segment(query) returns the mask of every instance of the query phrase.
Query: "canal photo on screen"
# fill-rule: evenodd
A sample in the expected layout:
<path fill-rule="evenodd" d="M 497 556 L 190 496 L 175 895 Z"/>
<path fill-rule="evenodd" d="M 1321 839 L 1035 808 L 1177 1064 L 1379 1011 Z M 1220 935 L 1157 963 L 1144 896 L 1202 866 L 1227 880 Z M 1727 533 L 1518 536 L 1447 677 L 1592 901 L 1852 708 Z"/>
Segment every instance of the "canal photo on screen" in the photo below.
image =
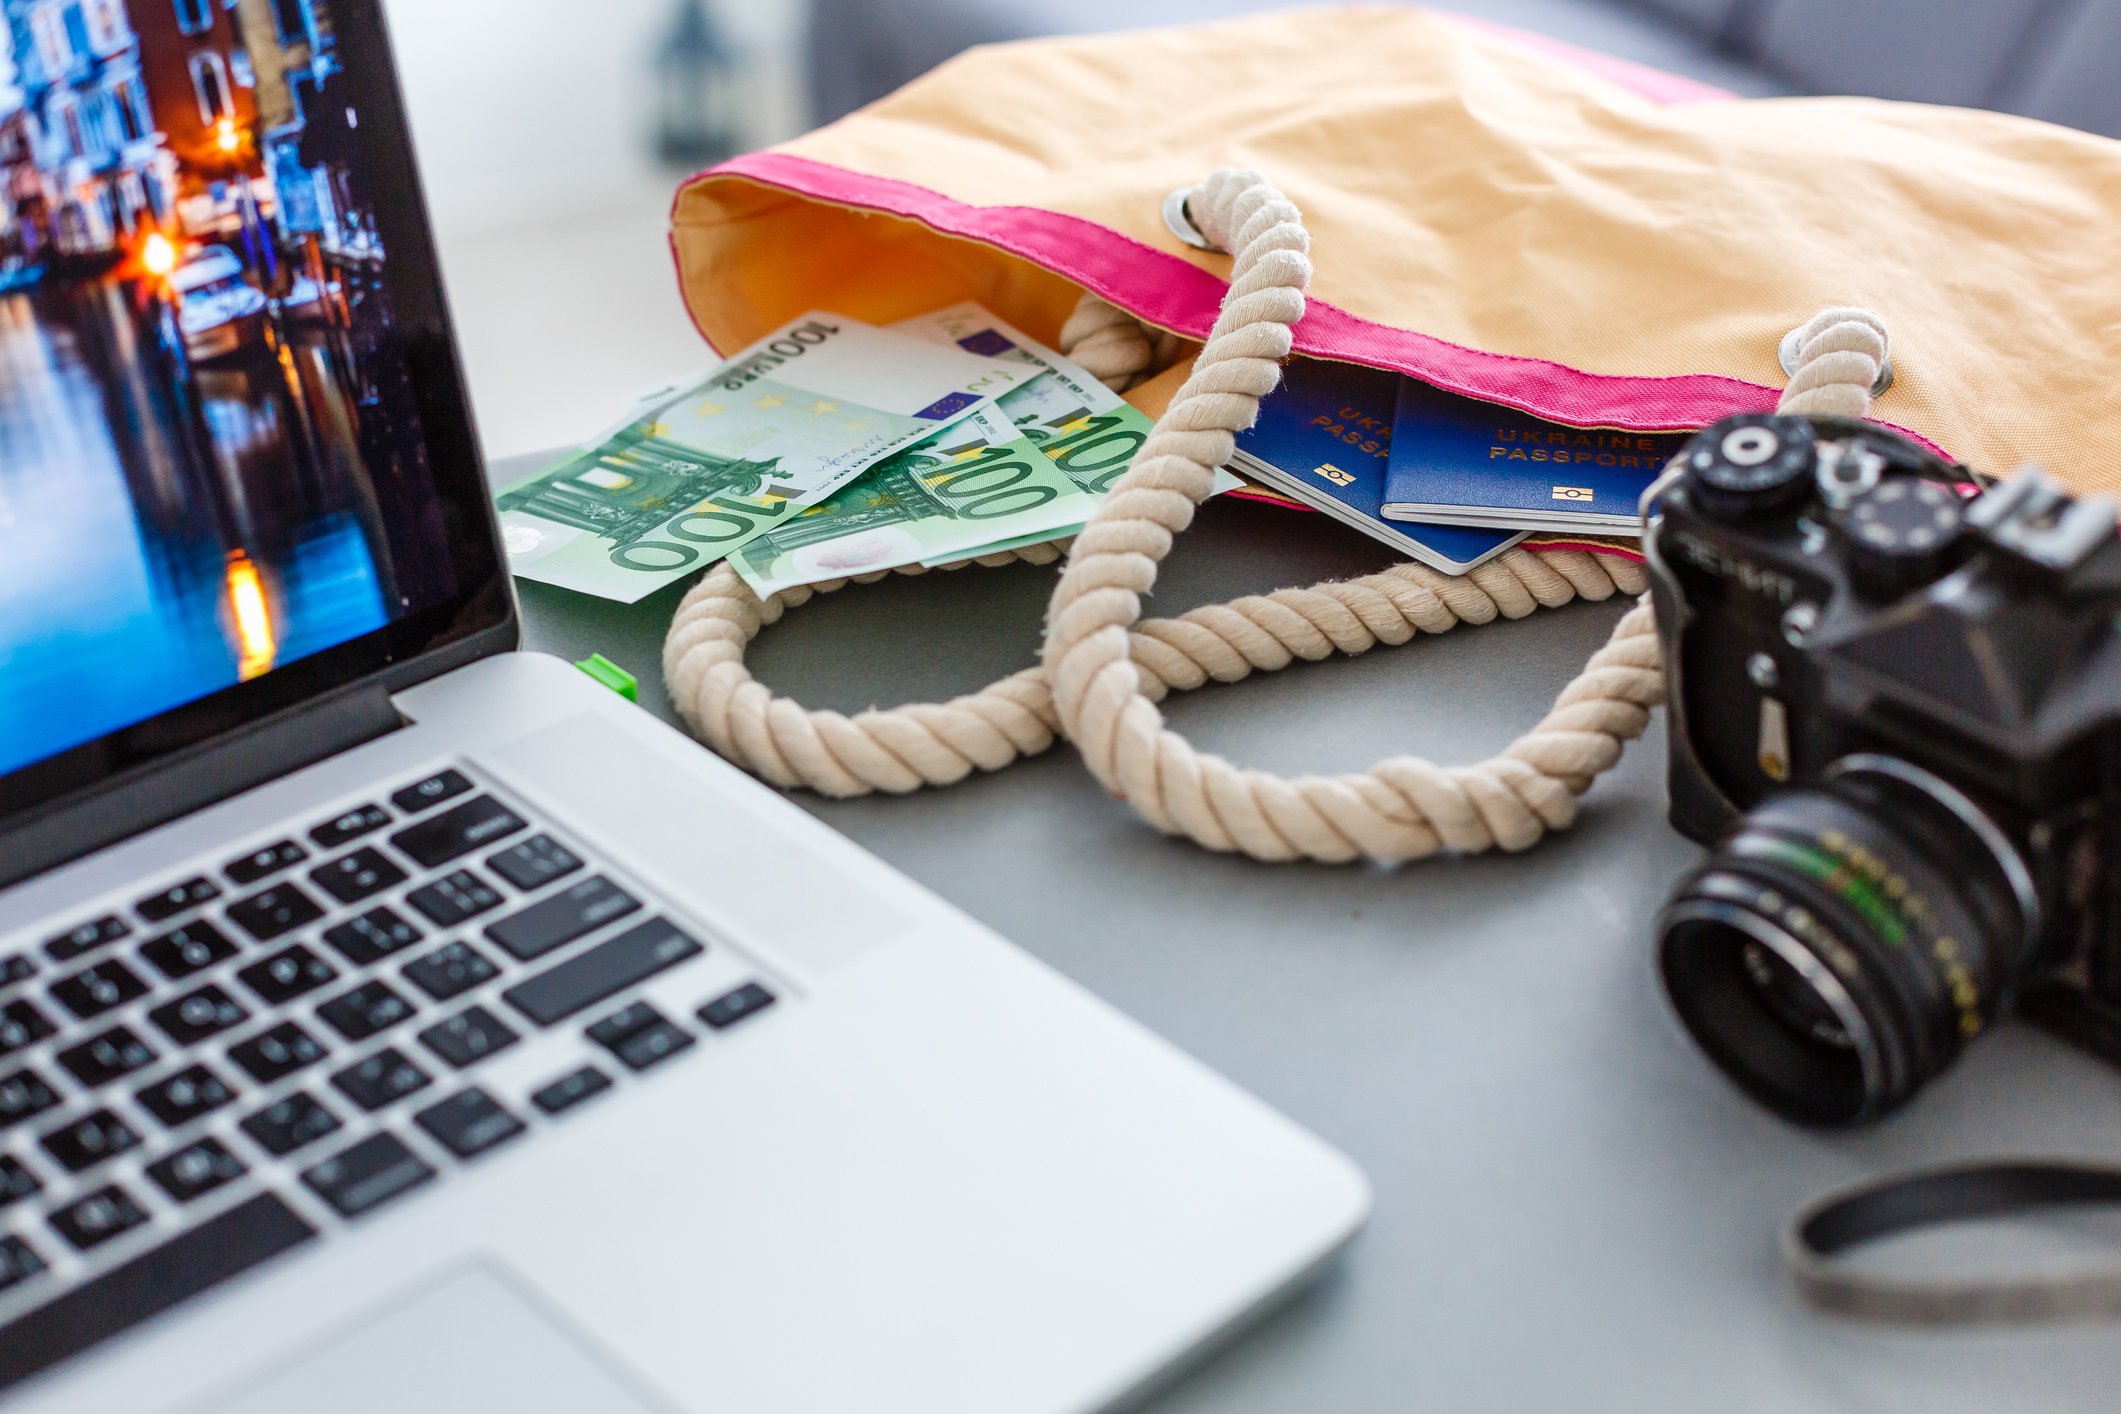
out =
<path fill-rule="evenodd" d="M 0 0 L 0 775 L 376 629 L 455 592 L 401 343 L 387 301 L 388 266 L 360 146 L 360 114 L 335 41 L 331 0 Z"/>

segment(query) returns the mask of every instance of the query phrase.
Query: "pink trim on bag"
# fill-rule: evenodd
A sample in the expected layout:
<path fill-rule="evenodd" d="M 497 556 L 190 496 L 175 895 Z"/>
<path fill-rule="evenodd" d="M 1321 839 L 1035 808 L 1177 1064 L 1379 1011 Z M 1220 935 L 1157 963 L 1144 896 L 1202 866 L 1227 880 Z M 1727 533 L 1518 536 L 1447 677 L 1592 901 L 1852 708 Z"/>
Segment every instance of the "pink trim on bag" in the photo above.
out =
<path fill-rule="evenodd" d="M 1650 101 L 1666 104 L 1737 102 L 1739 95 L 1728 90 L 1664 71 L 1473 15 L 1450 10 L 1432 10 L 1440 18 L 1568 64 L 1631 90 Z"/>
<path fill-rule="evenodd" d="M 763 152 L 740 156 L 689 179 L 680 190 L 721 177 L 734 177 L 826 202 L 905 217 L 946 235 L 979 241 L 1048 269 L 1160 328 L 1203 341 L 1219 311 L 1227 282 L 1188 261 L 1082 218 L 1023 206 L 974 206 L 912 183 L 860 173 L 788 154 Z M 1720 375 L 1639 376 L 1590 374 L 1548 360 L 1486 352 L 1370 321 L 1314 297 L 1293 333 L 1296 352 L 1398 372 L 1450 391 L 1566 424 L 1644 431 L 1690 431 L 1732 414 L 1773 409 L 1779 390 Z"/>

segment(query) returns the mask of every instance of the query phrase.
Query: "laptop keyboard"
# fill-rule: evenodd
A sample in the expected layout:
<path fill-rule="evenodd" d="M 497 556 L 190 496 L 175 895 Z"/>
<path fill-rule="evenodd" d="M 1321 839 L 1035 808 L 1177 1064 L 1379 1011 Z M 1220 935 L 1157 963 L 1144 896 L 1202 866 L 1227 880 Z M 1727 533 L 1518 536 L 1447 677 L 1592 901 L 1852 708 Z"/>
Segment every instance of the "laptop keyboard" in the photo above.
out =
<path fill-rule="evenodd" d="M 0 952 L 0 1390 L 286 1251 L 358 1222 L 543 1129 L 770 1008 L 787 991 L 726 945 L 659 907 L 650 894 L 463 768 L 445 768 L 302 827 L 275 832 L 236 857 L 184 871 L 131 901 Z"/>

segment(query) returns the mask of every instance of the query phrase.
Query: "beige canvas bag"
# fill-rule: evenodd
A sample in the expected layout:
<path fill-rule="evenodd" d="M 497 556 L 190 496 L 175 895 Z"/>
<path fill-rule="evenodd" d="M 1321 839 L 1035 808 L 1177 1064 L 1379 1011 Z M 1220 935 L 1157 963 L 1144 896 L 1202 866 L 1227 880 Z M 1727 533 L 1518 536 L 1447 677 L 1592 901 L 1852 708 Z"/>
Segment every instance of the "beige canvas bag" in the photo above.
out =
<path fill-rule="evenodd" d="M 1458 580 L 1416 566 L 1140 624 L 1159 562 L 1290 355 L 1365 363 L 1570 424 L 1664 432 L 1767 406 L 1861 414 L 1892 346 L 1892 379 L 1872 415 L 1986 472 L 2037 460 L 2078 490 L 2121 489 L 2121 402 L 2109 391 L 2121 344 L 2121 286 L 2110 251 L 2121 222 L 2121 144 L 2013 117 L 1850 98 L 1738 102 L 1686 82 L 1399 6 L 1282 15 L 1196 28 L 977 49 L 840 124 L 701 174 L 678 193 L 672 242 L 689 307 L 708 341 L 731 350 L 812 307 L 883 323 L 968 297 L 1077 357 L 1163 419 L 1073 551 L 1052 605 L 1042 665 L 958 701 L 847 716 L 808 712 L 751 680 L 741 655 L 755 633 L 830 584 L 759 600 L 724 566 L 688 595 L 670 635 L 665 664 L 679 708 L 711 746 L 773 781 L 842 795 L 947 784 L 1070 738 L 1101 780 L 1160 828 L 1264 859 L 1412 858 L 1441 849 L 1523 848 L 1572 818 L 1576 798 L 1646 723 L 1663 687 L 1646 611 L 1634 612 L 1542 723 L 1493 762 L 1450 769 L 1402 756 L 1361 775 L 1281 780 L 1200 754 L 1164 727 L 1154 704 L 1166 692 L 1587 597 L 1640 592 L 1640 567 L 1606 547 L 1519 549 Z M 1062 547 L 1036 547 L 1016 557 L 1052 563 Z"/>

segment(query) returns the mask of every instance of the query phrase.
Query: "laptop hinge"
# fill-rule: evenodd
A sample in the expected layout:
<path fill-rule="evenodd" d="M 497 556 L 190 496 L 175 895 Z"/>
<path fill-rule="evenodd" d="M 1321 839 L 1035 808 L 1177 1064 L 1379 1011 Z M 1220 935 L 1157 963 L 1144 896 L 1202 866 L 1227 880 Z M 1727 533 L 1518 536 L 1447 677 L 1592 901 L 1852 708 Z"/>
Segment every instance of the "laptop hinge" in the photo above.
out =
<path fill-rule="evenodd" d="M 406 725 L 382 683 L 371 683 L 295 708 L 207 746 L 142 771 L 106 781 L 91 794 L 40 813 L 37 818 L 0 833 L 0 889 L 361 745 Z"/>

